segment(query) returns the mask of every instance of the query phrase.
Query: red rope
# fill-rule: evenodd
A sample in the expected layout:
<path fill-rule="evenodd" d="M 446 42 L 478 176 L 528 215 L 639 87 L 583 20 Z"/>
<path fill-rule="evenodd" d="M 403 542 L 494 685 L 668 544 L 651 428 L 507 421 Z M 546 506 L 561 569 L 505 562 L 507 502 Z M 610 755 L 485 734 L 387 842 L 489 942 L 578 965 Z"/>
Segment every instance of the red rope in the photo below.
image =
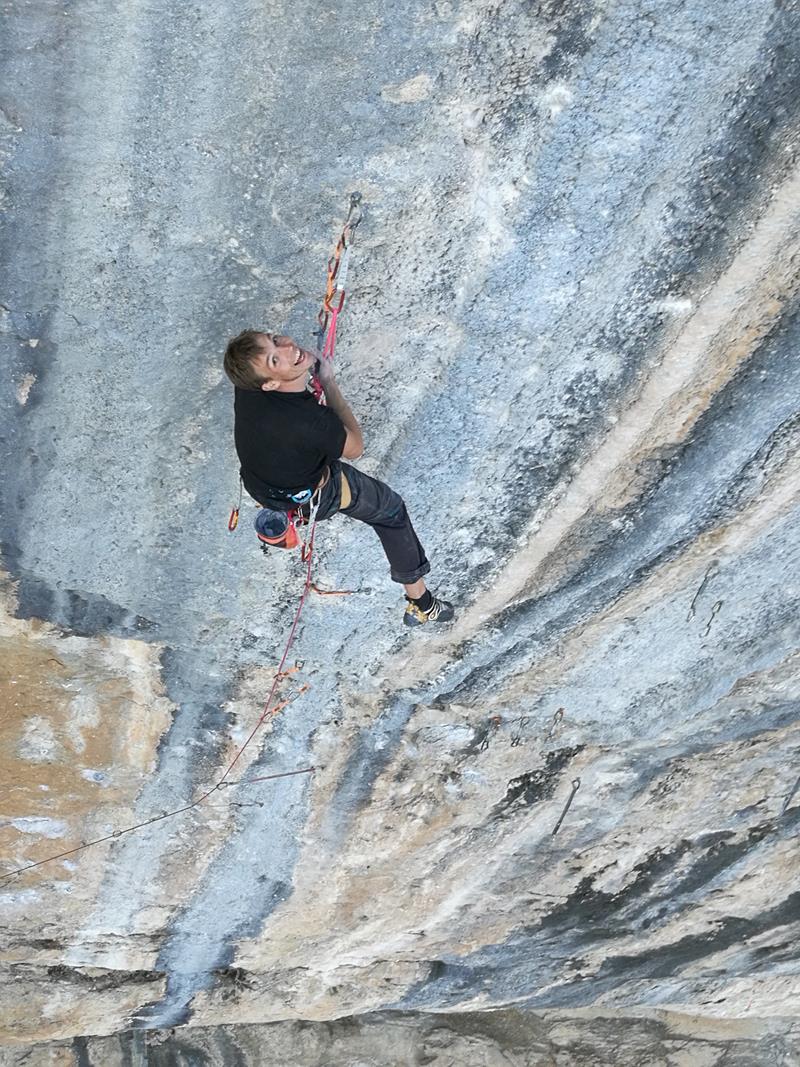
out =
<path fill-rule="evenodd" d="M 337 332 L 337 324 L 340 308 L 331 309 L 330 316 L 330 320 L 321 355 L 321 358 L 325 358 L 333 360 L 334 356 Z"/>
<path fill-rule="evenodd" d="M 340 596 L 353 595 L 360 590 L 326 590 L 321 588 L 314 583 L 312 583 L 310 587 L 311 590 L 321 596 Z"/>
<path fill-rule="evenodd" d="M 325 320 L 327 327 L 322 348 L 320 352 L 320 360 L 327 359 L 332 361 L 334 358 L 337 333 L 338 316 L 344 304 L 344 293 L 342 293 L 339 305 L 335 307 L 327 305 L 327 297 L 325 307 L 321 313 L 325 315 Z M 315 397 L 320 404 L 325 404 L 324 389 L 317 374 L 313 374 L 311 380 L 311 386 Z"/>
<path fill-rule="evenodd" d="M 270 713 L 270 705 L 274 696 L 283 673 L 283 669 L 294 639 L 302 610 L 312 583 L 312 572 L 313 552 L 316 523 L 316 518 L 311 528 L 306 555 L 306 576 L 302 593 L 295 614 L 285 648 L 261 715 L 255 726 L 225 771 L 214 789 L 223 783 L 267 717 Z M 278 709 L 272 709 L 273 715 Z"/>

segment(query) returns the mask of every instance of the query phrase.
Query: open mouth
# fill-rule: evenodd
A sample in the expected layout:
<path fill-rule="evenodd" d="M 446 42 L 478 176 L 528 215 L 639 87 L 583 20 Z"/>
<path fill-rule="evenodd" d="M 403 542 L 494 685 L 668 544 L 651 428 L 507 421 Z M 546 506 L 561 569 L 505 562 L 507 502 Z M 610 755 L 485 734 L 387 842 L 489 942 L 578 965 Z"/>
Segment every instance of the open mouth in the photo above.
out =
<path fill-rule="evenodd" d="M 298 355 L 295 361 L 295 366 L 299 365 L 303 361 L 305 357 L 305 353 L 301 350 Z"/>

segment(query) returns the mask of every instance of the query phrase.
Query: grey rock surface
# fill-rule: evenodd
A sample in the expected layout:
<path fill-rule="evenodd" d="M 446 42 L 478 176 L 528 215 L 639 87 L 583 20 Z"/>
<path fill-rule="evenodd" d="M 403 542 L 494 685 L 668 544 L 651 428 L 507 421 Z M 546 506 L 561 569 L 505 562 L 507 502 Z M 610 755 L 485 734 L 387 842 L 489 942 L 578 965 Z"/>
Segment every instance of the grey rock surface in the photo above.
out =
<path fill-rule="evenodd" d="M 257 1026 L 183 1027 L 172 1031 L 136 1030 L 106 1038 L 75 1038 L 70 1041 L 32 1046 L 25 1050 L 0 1049 L 0 1063 L 5 1067 L 135 1067 L 282 1067 L 462 1067 L 595 1067 L 599 1063 L 613 1063 L 625 1067 L 749 1067 L 789 1067 L 797 1063 L 798 1037 L 796 1023 L 786 1020 L 761 1023 L 751 1020 L 720 1023 L 662 1013 L 653 1018 L 539 1014 L 509 1010 L 474 1013 L 421 1015 L 384 1013 L 323 1023 L 294 1022 Z"/>
<path fill-rule="evenodd" d="M 666 1011 L 731 1022 L 745 1017 L 788 1041 L 798 997 L 798 756 L 800 319 L 798 315 L 800 11 L 797 1 L 688 3 L 443 0 L 384 5 L 102 3 L 11 0 L 0 36 L 2 510 L 4 708 L 0 848 L 6 872 L 189 804 L 214 784 L 259 718 L 304 580 L 298 559 L 259 554 L 245 512 L 236 536 L 224 529 L 236 488 L 231 389 L 220 368 L 225 339 L 247 326 L 282 329 L 310 342 L 328 257 L 351 189 L 365 196 L 338 352 L 340 384 L 363 421 L 368 448 L 359 465 L 401 491 L 433 563 L 433 586 L 457 603 L 457 621 L 444 633 L 401 633 L 401 602 L 372 532 L 338 517 L 320 528 L 316 582 L 357 594 L 308 601 L 281 701 L 240 764 L 243 778 L 315 766 L 316 772 L 217 793 L 202 806 L 0 884 L 5 1038 L 25 1044 L 175 1027 L 332 1020 L 390 1011 L 380 1028 L 423 1014 L 521 1010 L 534 1028 L 547 1012 L 583 1012 L 580 1032 L 602 1050 L 607 1016 Z M 791 1063 L 790 1053 L 741 1049 L 725 1063 Z M 577 780 L 580 785 L 556 835 L 552 831 Z"/>

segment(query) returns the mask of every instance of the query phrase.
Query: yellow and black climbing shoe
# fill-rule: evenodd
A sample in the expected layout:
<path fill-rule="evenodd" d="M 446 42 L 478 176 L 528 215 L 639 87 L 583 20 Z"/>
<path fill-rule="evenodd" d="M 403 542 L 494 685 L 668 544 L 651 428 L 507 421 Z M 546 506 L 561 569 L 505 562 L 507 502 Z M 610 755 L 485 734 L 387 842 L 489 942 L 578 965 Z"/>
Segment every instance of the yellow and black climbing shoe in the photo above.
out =
<path fill-rule="evenodd" d="M 454 609 L 450 603 L 429 594 L 430 604 L 424 609 L 416 602 L 407 598 L 408 602 L 405 609 L 403 621 L 406 626 L 416 627 L 428 623 L 441 623 L 449 621 L 454 617 Z"/>

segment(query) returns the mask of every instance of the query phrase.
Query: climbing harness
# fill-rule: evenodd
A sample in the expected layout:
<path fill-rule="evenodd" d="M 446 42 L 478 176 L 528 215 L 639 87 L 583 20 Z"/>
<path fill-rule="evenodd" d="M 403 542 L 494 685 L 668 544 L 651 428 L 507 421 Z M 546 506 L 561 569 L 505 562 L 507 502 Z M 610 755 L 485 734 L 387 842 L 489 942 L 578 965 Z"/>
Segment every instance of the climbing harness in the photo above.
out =
<path fill-rule="evenodd" d="M 285 489 L 267 486 L 264 486 L 266 499 L 281 501 L 298 507 L 308 503 L 314 495 L 315 489 L 312 487 L 305 487 L 295 492 L 290 492 Z M 326 468 L 320 481 L 326 481 L 328 468 Z"/>

